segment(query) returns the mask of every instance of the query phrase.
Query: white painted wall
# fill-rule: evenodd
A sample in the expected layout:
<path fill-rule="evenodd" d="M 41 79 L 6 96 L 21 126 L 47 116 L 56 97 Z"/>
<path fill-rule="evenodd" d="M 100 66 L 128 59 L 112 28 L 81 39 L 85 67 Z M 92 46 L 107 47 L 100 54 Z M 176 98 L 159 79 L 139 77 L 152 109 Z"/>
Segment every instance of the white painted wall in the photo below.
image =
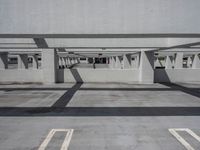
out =
<path fill-rule="evenodd" d="M 82 79 L 83 82 L 112 82 L 131 83 L 138 82 L 139 74 L 139 70 L 137 69 L 133 69 L 129 70 L 123 69 L 86 69 L 87 68 L 81 69 L 59 69 L 58 72 L 58 81 L 61 82 L 76 82 L 76 79 L 79 83 Z"/>
<path fill-rule="evenodd" d="M 21 70 L 13 69 L 7 69 L 5 70 L 0 70 L 0 82 L 43 82 L 43 71 L 39 69 L 19 69 Z"/>
<path fill-rule="evenodd" d="M 186 69 L 182 68 L 184 69 L 155 69 L 154 76 L 154 81 L 157 82 L 200 82 L 200 69 L 194 69 L 184 68 Z"/>

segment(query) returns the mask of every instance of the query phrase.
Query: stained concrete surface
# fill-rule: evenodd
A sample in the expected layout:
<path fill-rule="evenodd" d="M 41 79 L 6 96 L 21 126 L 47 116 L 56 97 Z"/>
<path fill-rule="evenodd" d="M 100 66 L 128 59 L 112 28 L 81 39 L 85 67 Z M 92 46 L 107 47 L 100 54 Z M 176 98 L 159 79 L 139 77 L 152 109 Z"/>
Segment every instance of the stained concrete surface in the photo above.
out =
<path fill-rule="evenodd" d="M 157 150 L 182 150 L 186 149 L 168 132 L 168 128 L 189 128 L 194 131 L 197 135 L 200 135 L 200 92 L 199 94 L 200 84 L 185 83 L 183 84 L 165 84 L 143 85 L 119 84 L 82 84 L 74 89 L 74 84 L 68 84 L 42 85 L 37 84 L 15 85 L 0 85 L 0 149 L 5 150 L 37 150 L 51 129 L 60 128 L 75 129 L 69 146 L 69 150 L 115 150 L 131 150 L 129 149 L 142 150 L 148 149 Z M 47 148 L 49 150 L 54 149 L 58 149 L 64 139 L 64 133 L 57 133 L 50 142 Z M 200 148 L 200 143 L 197 142 L 187 134 L 180 133 L 196 150 Z M 57 101 L 62 102 L 54 107 Z M 60 104 L 66 104 L 64 107 Z"/>

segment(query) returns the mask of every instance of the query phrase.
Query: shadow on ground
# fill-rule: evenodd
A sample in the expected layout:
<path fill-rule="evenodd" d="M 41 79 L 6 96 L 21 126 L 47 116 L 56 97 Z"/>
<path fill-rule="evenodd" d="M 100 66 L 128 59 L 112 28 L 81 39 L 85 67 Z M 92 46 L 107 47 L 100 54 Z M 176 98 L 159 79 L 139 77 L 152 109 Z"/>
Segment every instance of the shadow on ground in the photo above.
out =
<path fill-rule="evenodd" d="M 51 107 L 0 107 L 0 116 L 200 116 L 200 107 L 68 107 L 67 105 L 78 90 L 110 90 L 115 91 L 113 90 L 137 91 L 181 91 L 196 97 L 200 98 L 200 93 L 198 92 L 199 88 L 189 88 L 181 86 L 176 84 L 162 83 L 164 85 L 168 87 L 166 88 L 81 88 L 82 83 L 78 83 L 73 86 L 73 87 L 68 89 Z M 0 90 L 35 90 L 35 88 L 33 89 L 29 89 L 27 88 L 23 89 L 5 88 L 1 88 Z M 60 88 L 54 88 L 57 90 Z M 49 88 L 47 89 L 51 89 L 53 88 Z"/>

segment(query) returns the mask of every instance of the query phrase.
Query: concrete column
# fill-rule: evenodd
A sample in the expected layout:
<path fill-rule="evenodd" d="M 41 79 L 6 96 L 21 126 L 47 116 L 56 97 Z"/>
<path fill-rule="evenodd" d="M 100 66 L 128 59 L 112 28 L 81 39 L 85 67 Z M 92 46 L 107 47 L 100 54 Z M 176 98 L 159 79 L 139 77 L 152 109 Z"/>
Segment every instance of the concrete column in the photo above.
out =
<path fill-rule="evenodd" d="M 69 57 L 67 57 L 67 65 L 70 66 L 71 66 L 71 61 Z"/>
<path fill-rule="evenodd" d="M 128 69 L 126 68 L 131 68 L 131 55 L 130 54 L 127 54 L 123 55 L 123 68 Z"/>
<path fill-rule="evenodd" d="M 112 56 L 112 68 L 115 68 L 116 58 L 115 56 Z"/>
<path fill-rule="evenodd" d="M 43 79 L 45 83 L 55 83 L 57 80 L 57 71 L 58 61 L 58 57 L 56 53 L 56 49 L 43 49 L 42 52 L 42 63 L 43 75 Z"/>
<path fill-rule="evenodd" d="M 39 67 L 38 62 L 38 56 L 37 55 L 33 55 L 32 57 L 33 61 L 32 60 L 33 67 L 34 69 L 38 69 L 38 65 Z"/>
<path fill-rule="evenodd" d="M 152 84 L 154 81 L 154 52 L 150 51 L 141 51 L 140 57 L 139 72 L 139 82 L 145 84 Z"/>
<path fill-rule="evenodd" d="M 121 65 L 120 56 L 115 56 L 115 68 L 117 68 L 121 69 Z"/>
<path fill-rule="evenodd" d="M 62 64 L 62 68 L 65 68 L 66 67 L 65 62 L 65 58 L 63 57 L 61 57 Z"/>
<path fill-rule="evenodd" d="M 63 66 L 62 58 L 61 57 L 57 58 L 59 59 L 59 68 L 62 68 Z"/>
<path fill-rule="evenodd" d="M 69 57 L 70 66 L 71 65 L 73 65 L 73 61 L 71 57 Z"/>
<path fill-rule="evenodd" d="M 71 64 L 74 65 L 75 64 L 74 59 L 75 58 L 70 58 Z"/>
<path fill-rule="evenodd" d="M 113 57 L 110 57 L 109 60 L 109 68 L 113 68 Z"/>
<path fill-rule="evenodd" d="M 196 55 L 195 53 L 192 65 L 192 68 L 195 69 L 200 68 L 200 58 L 197 53 Z"/>
<path fill-rule="evenodd" d="M 8 67 L 8 53 L 0 53 L 0 69 L 7 69 Z"/>
<path fill-rule="evenodd" d="M 133 64 L 135 65 L 132 67 L 136 68 L 139 68 L 139 64 L 140 60 L 139 53 L 137 56 L 136 54 Z"/>
<path fill-rule="evenodd" d="M 154 67 L 161 67 L 159 60 L 159 58 L 157 57 L 154 63 Z"/>
<path fill-rule="evenodd" d="M 79 58 L 75 58 L 77 59 L 77 63 L 79 64 L 80 62 Z"/>
<path fill-rule="evenodd" d="M 173 64 L 172 63 L 173 59 L 172 56 L 166 56 L 165 67 L 165 69 L 172 69 Z"/>
<path fill-rule="evenodd" d="M 26 54 L 19 54 L 18 57 L 18 69 L 28 69 L 28 55 Z"/>
<path fill-rule="evenodd" d="M 179 52 L 181 53 L 177 53 L 175 59 L 175 63 L 174 68 L 179 69 L 183 68 L 183 53 Z"/>
<path fill-rule="evenodd" d="M 187 68 L 191 68 L 191 64 L 193 63 L 191 63 L 192 61 L 192 60 L 190 56 L 188 56 L 187 61 Z"/>
<path fill-rule="evenodd" d="M 67 58 L 65 57 L 63 57 L 64 61 L 64 65 L 66 69 L 67 67 Z"/>

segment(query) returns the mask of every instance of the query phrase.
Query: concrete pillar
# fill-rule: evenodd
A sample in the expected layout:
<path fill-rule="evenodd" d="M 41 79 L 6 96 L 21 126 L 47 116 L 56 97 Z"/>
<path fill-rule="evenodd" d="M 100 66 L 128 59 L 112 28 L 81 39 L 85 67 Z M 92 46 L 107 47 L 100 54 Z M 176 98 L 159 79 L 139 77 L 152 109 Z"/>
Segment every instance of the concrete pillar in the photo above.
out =
<path fill-rule="evenodd" d="M 32 59 L 33 69 L 38 69 L 39 64 L 38 63 L 38 56 L 37 55 L 33 55 L 32 57 L 33 61 Z"/>
<path fill-rule="evenodd" d="M 112 57 L 109 57 L 109 68 L 113 68 L 113 66 Z"/>
<path fill-rule="evenodd" d="M 28 69 L 28 55 L 26 54 L 19 54 L 18 57 L 18 69 Z"/>
<path fill-rule="evenodd" d="M 57 71 L 58 61 L 58 57 L 56 53 L 56 49 L 43 49 L 42 52 L 42 63 L 43 75 L 43 79 L 45 83 L 55 83 L 57 80 Z"/>
<path fill-rule="evenodd" d="M 116 59 L 115 56 L 112 56 L 111 59 L 111 68 L 115 68 Z"/>
<path fill-rule="evenodd" d="M 134 57 L 134 61 L 132 63 L 134 64 L 132 66 L 135 68 L 139 68 L 139 63 L 140 59 L 139 54 Z"/>
<path fill-rule="evenodd" d="M 165 67 L 165 69 L 172 69 L 173 63 L 172 64 L 173 59 L 172 56 L 166 56 Z"/>
<path fill-rule="evenodd" d="M 74 65 L 74 58 L 70 58 L 71 64 Z"/>
<path fill-rule="evenodd" d="M 161 67 L 160 62 L 158 57 L 157 57 L 154 64 L 154 67 Z"/>
<path fill-rule="evenodd" d="M 139 82 L 145 84 L 152 84 L 154 81 L 154 52 L 150 51 L 141 51 L 140 57 L 139 72 Z"/>
<path fill-rule="evenodd" d="M 70 66 L 71 66 L 71 61 L 69 57 L 67 57 L 67 65 Z"/>
<path fill-rule="evenodd" d="M 63 57 L 64 61 L 64 65 L 66 69 L 67 67 L 67 58 L 65 57 Z"/>
<path fill-rule="evenodd" d="M 196 55 L 195 53 L 192 65 L 192 68 L 195 69 L 200 68 L 200 58 L 197 53 Z"/>
<path fill-rule="evenodd" d="M 79 64 L 80 62 L 79 58 L 75 58 L 77 59 L 77 63 Z"/>
<path fill-rule="evenodd" d="M 179 69 L 183 68 L 183 53 L 179 52 L 181 53 L 177 53 L 175 59 L 175 63 L 174 68 Z"/>
<path fill-rule="evenodd" d="M 121 69 L 121 65 L 120 56 L 115 56 L 115 68 L 117 68 Z"/>
<path fill-rule="evenodd" d="M 59 68 L 62 68 L 63 66 L 62 58 L 60 56 L 59 58 Z"/>
<path fill-rule="evenodd" d="M 130 54 L 127 54 L 123 55 L 123 68 L 128 69 L 126 68 L 131 68 L 131 55 Z"/>
<path fill-rule="evenodd" d="M 187 61 L 187 68 L 191 68 L 192 60 L 190 56 L 188 56 Z"/>
<path fill-rule="evenodd" d="M 8 53 L 0 53 L 0 69 L 7 69 L 8 67 Z"/>
<path fill-rule="evenodd" d="M 65 62 L 65 58 L 63 57 L 61 57 L 62 64 L 62 68 L 65 68 L 66 67 Z"/>

